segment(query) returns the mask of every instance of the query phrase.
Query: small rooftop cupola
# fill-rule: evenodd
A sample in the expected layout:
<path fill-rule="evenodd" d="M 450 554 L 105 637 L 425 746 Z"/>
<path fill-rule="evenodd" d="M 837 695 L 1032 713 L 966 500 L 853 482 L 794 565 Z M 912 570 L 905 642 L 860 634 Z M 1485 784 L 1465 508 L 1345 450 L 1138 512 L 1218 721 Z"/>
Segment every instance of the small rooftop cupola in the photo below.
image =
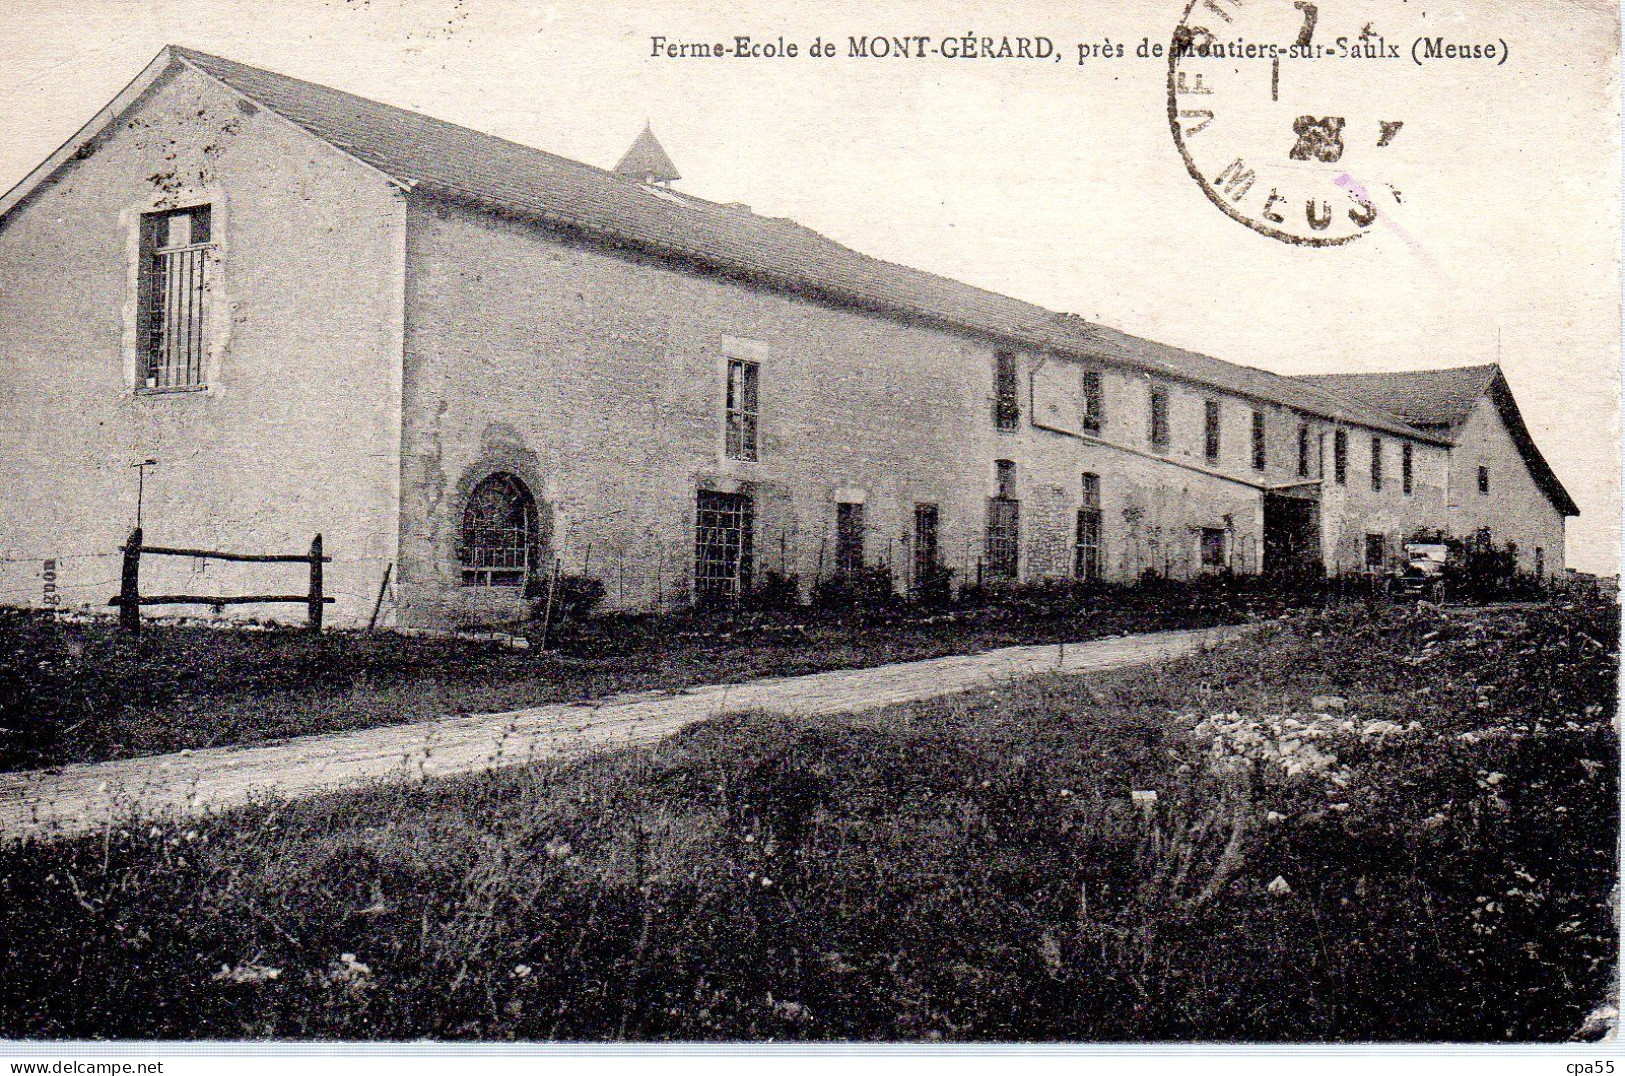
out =
<path fill-rule="evenodd" d="M 653 134 L 647 121 L 645 127 L 614 169 L 615 173 L 629 179 L 651 185 L 668 185 L 681 177 L 674 164 Z"/>

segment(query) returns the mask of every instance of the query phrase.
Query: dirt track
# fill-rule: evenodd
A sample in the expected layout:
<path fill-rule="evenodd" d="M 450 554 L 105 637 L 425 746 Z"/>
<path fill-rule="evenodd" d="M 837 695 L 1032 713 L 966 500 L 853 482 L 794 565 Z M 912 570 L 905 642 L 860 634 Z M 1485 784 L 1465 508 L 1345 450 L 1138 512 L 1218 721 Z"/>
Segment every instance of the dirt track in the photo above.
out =
<path fill-rule="evenodd" d="M 804 716 L 869 710 L 953 693 L 1044 672 L 1088 672 L 1152 663 L 1192 653 L 1237 635 L 1246 628 L 1218 628 L 1121 637 L 1074 644 L 1019 646 L 976 654 L 691 689 L 679 692 L 617 695 L 598 700 L 305 737 L 276 743 L 228 747 L 0 775 L 0 841 L 79 834 L 122 820 L 219 812 L 266 797 L 294 798 L 380 780 L 403 781 L 470 773 L 652 742 L 693 723 L 725 713 L 759 709 Z"/>

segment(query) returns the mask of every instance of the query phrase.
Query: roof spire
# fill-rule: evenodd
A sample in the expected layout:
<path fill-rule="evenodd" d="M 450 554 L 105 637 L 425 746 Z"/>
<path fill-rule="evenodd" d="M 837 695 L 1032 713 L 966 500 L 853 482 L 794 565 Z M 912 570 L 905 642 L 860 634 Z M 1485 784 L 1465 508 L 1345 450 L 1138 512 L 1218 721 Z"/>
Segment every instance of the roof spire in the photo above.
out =
<path fill-rule="evenodd" d="M 614 169 L 615 174 L 643 183 L 668 185 L 681 177 L 674 164 L 653 134 L 650 124 L 646 119 L 645 127 Z"/>

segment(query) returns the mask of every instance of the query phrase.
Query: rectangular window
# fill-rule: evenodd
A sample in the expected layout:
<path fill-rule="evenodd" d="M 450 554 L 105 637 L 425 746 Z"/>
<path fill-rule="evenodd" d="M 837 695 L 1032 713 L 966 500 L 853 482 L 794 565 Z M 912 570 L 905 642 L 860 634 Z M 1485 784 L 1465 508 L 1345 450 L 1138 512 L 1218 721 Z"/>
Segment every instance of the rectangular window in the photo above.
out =
<path fill-rule="evenodd" d="M 1489 471 L 1487 466 L 1479 465 L 1477 475 L 1477 482 L 1478 492 L 1482 495 L 1488 495 L 1490 486 Z"/>
<path fill-rule="evenodd" d="M 1219 528 L 1202 528 L 1200 538 L 1200 552 L 1202 567 L 1209 569 L 1222 569 L 1226 564 L 1226 532 Z"/>
<path fill-rule="evenodd" d="M 937 504 L 916 504 L 914 513 L 913 582 L 916 591 L 940 573 L 939 534 L 939 509 Z"/>
<path fill-rule="evenodd" d="M 1413 444 L 1407 441 L 1402 443 L 1402 487 L 1404 495 L 1411 495 L 1413 491 Z"/>
<path fill-rule="evenodd" d="M 1386 540 L 1384 534 L 1368 533 L 1365 537 L 1365 566 L 1368 571 L 1377 572 L 1382 570 L 1386 561 Z"/>
<path fill-rule="evenodd" d="M 1019 566 L 1019 501 L 1000 497 L 989 499 L 986 544 L 986 570 L 989 581 L 1013 581 L 1017 579 Z"/>
<path fill-rule="evenodd" d="M 1308 478 L 1310 474 L 1310 446 L 1311 442 L 1310 426 L 1306 423 L 1301 423 L 1298 428 L 1297 455 L 1297 470 L 1299 478 Z"/>
<path fill-rule="evenodd" d="M 995 463 L 997 496 L 1003 499 L 1012 500 L 1018 499 L 1016 483 L 1015 465 L 1013 461 L 998 459 Z"/>
<path fill-rule="evenodd" d="M 1221 418 L 1220 405 L 1217 401 L 1209 400 L 1204 402 L 1204 455 L 1208 462 L 1215 463 L 1219 460 L 1221 452 Z"/>
<path fill-rule="evenodd" d="M 835 561 L 837 571 L 842 574 L 855 574 L 864 568 L 864 540 L 865 534 L 864 505 L 860 503 L 839 503 L 837 507 Z"/>
<path fill-rule="evenodd" d="M 1099 476 L 1093 473 L 1084 473 L 1082 477 L 1082 503 L 1078 513 L 1077 521 L 1075 570 L 1077 578 L 1090 581 L 1098 580 L 1102 573 L 1101 537 L 1102 523 Z"/>
<path fill-rule="evenodd" d="M 1252 415 L 1251 432 L 1252 464 L 1253 469 L 1261 471 L 1265 470 L 1267 462 L 1266 451 L 1266 439 L 1265 416 L 1262 412 L 1254 411 Z"/>
<path fill-rule="evenodd" d="M 1084 508 L 1099 510 L 1101 506 L 1100 495 L 1100 480 L 1098 474 L 1086 472 L 1082 474 L 1081 491 L 1081 501 Z"/>
<path fill-rule="evenodd" d="M 211 210 L 206 205 L 144 214 L 140 220 L 137 327 L 140 356 L 140 388 L 153 391 L 203 387 L 204 377 L 206 295 L 211 251 Z"/>
<path fill-rule="evenodd" d="M 1370 474 L 1372 491 L 1380 491 L 1383 487 L 1383 443 L 1380 437 L 1373 436 L 1371 440 L 1371 469 Z"/>
<path fill-rule="evenodd" d="M 1098 433 L 1104 426 L 1104 405 L 1102 376 L 1100 372 L 1095 370 L 1085 370 L 1082 375 L 1082 396 L 1083 410 L 1082 427 L 1085 432 Z"/>
<path fill-rule="evenodd" d="M 1158 447 L 1167 447 L 1169 440 L 1168 407 L 1168 395 L 1165 389 L 1152 388 L 1149 394 L 1149 433 L 1151 445 Z"/>
<path fill-rule="evenodd" d="M 1335 482 L 1339 485 L 1346 485 L 1347 475 L 1348 448 L 1346 431 L 1339 429 L 1334 432 L 1333 442 L 1334 472 Z"/>
<path fill-rule="evenodd" d="M 1018 577 L 1019 559 L 1019 500 L 1017 496 L 1015 464 L 1008 460 L 997 460 L 996 465 L 997 494 L 989 500 L 985 556 L 986 569 L 988 578 L 995 581 L 1013 581 Z"/>
<path fill-rule="evenodd" d="M 1001 350 L 995 353 L 995 397 L 994 416 L 996 429 L 1013 430 L 1018 427 L 1021 413 L 1018 376 L 1015 352 Z"/>
<path fill-rule="evenodd" d="M 702 605 L 731 604 L 751 588 L 753 574 L 754 503 L 748 493 L 728 493 L 700 490 L 697 497 L 695 587 L 697 602 Z"/>
<path fill-rule="evenodd" d="M 730 358 L 727 363 L 726 386 L 726 454 L 729 459 L 753 461 L 758 459 L 759 384 L 760 370 L 759 363 Z"/>

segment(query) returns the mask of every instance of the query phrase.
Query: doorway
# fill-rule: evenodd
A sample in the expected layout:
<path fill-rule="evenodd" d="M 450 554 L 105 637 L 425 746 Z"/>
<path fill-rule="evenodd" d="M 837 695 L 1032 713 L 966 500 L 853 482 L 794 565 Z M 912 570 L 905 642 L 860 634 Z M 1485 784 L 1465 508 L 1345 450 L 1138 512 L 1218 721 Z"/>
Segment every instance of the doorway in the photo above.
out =
<path fill-rule="evenodd" d="M 1308 576 L 1321 574 L 1319 500 L 1309 497 L 1267 492 L 1264 496 L 1264 558 L 1262 569 L 1267 575 Z"/>

